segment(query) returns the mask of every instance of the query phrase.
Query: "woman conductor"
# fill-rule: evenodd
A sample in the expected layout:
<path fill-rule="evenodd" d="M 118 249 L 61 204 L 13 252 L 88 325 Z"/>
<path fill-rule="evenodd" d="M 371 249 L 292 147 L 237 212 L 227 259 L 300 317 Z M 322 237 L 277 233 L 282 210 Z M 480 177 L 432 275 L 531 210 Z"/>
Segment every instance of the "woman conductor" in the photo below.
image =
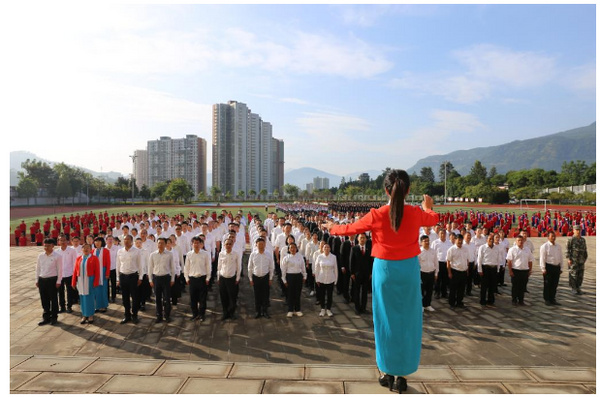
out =
<path fill-rule="evenodd" d="M 431 197 L 425 195 L 421 208 L 403 204 L 410 187 L 409 175 L 403 170 L 390 170 L 384 181 L 385 190 L 390 199 L 389 204 L 372 210 L 357 222 L 347 225 L 334 225 L 331 221 L 326 226 L 333 235 L 353 235 L 371 230 L 372 237 L 372 254 L 375 258 L 372 277 L 372 297 L 377 365 L 384 374 L 380 379 L 380 384 L 400 393 L 407 390 L 407 380 L 403 377 L 417 371 L 420 359 L 422 331 L 422 307 L 420 287 L 420 271 L 418 256 L 420 252 L 418 240 L 420 226 L 433 226 L 439 222 L 439 215 L 432 210 L 433 204 Z"/>

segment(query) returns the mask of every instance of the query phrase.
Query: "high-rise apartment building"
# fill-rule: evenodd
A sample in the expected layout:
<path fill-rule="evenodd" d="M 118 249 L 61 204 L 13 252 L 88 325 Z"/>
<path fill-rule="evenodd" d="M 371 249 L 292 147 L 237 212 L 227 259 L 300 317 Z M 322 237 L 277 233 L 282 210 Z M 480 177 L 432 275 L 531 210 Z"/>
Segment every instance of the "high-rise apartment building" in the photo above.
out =
<path fill-rule="evenodd" d="M 316 190 L 329 189 L 329 178 L 323 177 L 325 178 L 318 177 L 314 177 L 313 180 L 314 189 Z"/>
<path fill-rule="evenodd" d="M 207 183 L 206 178 L 207 173 L 206 164 L 206 140 L 195 135 L 186 135 L 186 137 L 181 139 L 172 139 L 169 137 L 160 137 L 160 139 L 147 142 L 148 184 L 150 188 L 157 183 L 170 181 L 177 178 L 181 178 L 187 181 L 196 195 L 202 192 L 207 193 L 206 190 Z"/>
<path fill-rule="evenodd" d="M 148 154 L 147 150 L 136 150 L 134 153 L 134 176 L 136 183 L 137 188 L 140 189 L 145 185 L 149 188 L 148 169 Z"/>
<path fill-rule="evenodd" d="M 218 187 L 223 194 L 230 193 L 232 197 L 238 196 L 238 192 L 243 191 L 247 196 L 251 190 L 258 194 L 264 189 L 270 195 L 274 189 L 279 189 L 279 181 L 283 182 L 283 141 L 272 138 L 272 125 L 262 120 L 260 115 L 251 112 L 246 104 L 235 101 L 230 101 L 226 104 L 213 104 L 213 158 L 213 186 Z M 281 178 L 279 178 L 279 169 L 274 170 L 274 165 L 281 168 Z M 277 148 L 273 148 L 274 141 L 277 141 Z"/>

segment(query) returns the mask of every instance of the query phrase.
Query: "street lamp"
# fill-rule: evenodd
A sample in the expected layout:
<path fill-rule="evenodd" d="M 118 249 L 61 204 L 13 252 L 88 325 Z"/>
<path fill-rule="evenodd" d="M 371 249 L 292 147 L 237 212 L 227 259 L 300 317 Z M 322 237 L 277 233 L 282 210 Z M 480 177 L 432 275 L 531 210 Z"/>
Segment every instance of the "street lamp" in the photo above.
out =
<path fill-rule="evenodd" d="M 444 205 L 446 205 L 447 197 L 447 161 L 445 161 L 444 164 Z"/>
<path fill-rule="evenodd" d="M 133 170 L 131 178 L 132 192 L 132 205 L 134 205 L 134 187 L 135 187 L 134 183 L 135 167 L 135 163 L 137 156 L 134 152 L 134 155 L 132 155 L 128 156 L 132 159 L 133 165 Z"/>

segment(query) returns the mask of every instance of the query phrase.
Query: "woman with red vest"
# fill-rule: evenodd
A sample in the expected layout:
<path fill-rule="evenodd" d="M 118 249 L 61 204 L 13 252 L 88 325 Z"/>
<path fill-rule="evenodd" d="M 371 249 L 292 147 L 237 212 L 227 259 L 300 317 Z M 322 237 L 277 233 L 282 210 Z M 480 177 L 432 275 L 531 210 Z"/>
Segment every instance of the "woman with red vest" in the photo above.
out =
<path fill-rule="evenodd" d="M 418 370 L 420 358 L 422 333 L 422 306 L 420 268 L 418 257 L 420 250 L 418 239 L 420 226 L 435 226 L 439 220 L 439 215 L 432 210 L 433 204 L 431 197 L 425 195 L 421 208 L 404 204 L 405 197 L 409 193 L 410 183 L 409 175 L 403 170 L 390 170 L 384 181 L 385 190 L 390 199 L 388 205 L 375 209 L 353 224 L 334 226 L 332 222 L 326 224 L 331 233 L 338 235 L 353 235 L 370 231 L 372 236 L 372 254 L 375 258 L 372 277 L 372 297 L 377 365 L 384 374 L 380 379 L 380 385 L 401 393 L 407 390 L 407 380 L 403 377 Z"/>
<path fill-rule="evenodd" d="M 95 310 L 95 292 L 99 287 L 99 282 L 102 277 L 101 267 L 98 258 L 91 254 L 91 249 L 90 245 L 86 243 L 82 249 L 82 255 L 77 258 L 75 265 L 71 284 L 73 288 L 77 288 L 80 299 L 80 305 L 82 316 L 81 324 L 87 323 L 92 324 L 94 320 L 93 317 Z"/>
<path fill-rule="evenodd" d="M 93 240 L 95 247 L 93 254 L 98 258 L 100 264 L 101 274 L 98 281 L 99 287 L 95 289 L 96 310 L 102 313 L 106 312 L 109 304 L 108 289 L 108 280 L 110 276 L 111 261 L 109 250 L 105 248 L 105 241 L 103 237 L 98 237 Z"/>

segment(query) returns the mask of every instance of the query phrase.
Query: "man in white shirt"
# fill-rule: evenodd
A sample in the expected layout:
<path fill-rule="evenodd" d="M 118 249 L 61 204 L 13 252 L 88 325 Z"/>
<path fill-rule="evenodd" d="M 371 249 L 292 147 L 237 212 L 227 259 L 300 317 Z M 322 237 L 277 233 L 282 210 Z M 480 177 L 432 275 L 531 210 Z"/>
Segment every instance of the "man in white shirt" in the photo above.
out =
<path fill-rule="evenodd" d="M 256 311 L 255 318 L 259 318 L 263 316 L 266 318 L 270 318 L 268 311 L 270 295 L 270 288 L 274 273 L 274 262 L 272 254 L 265 252 L 266 242 L 264 238 L 259 237 L 256 242 L 257 251 L 253 251 L 250 255 L 248 263 L 248 276 L 250 280 L 250 285 L 253 286 L 255 298 L 255 307 Z"/>
<path fill-rule="evenodd" d="M 62 281 L 62 256 L 54 251 L 54 239 L 48 238 L 44 240 L 44 252 L 38 255 L 35 271 L 36 286 L 39 290 L 43 311 L 43 320 L 37 324 L 41 326 L 51 323 L 53 325 L 57 324 L 58 313 L 58 301 L 57 290 L 60 286 Z"/>
<path fill-rule="evenodd" d="M 477 248 L 472 240 L 472 234 L 465 230 L 464 234 L 464 238 L 463 247 L 469 252 L 468 259 L 468 269 L 466 287 L 466 296 L 472 296 L 472 290 L 474 275 L 477 271 L 475 265 L 476 260 L 477 256 Z"/>
<path fill-rule="evenodd" d="M 477 269 L 481 279 L 480 302 L 481 306 L 495 307 L 495 289 L 497 282 L 497 275 L 499 267 L 500 250 L 499 246 L 494 245 L 494 233 L 489 233 L 486 244 L 482 245 L 479 249 L 478 254 L 478 260 Z"/>
<path fill-rule="evenodd" d="M 114 238 L 111 236 L 107 236 L 106 241 L 106 249 L 108 249 L 110 256 L 110 276 L 108 281 L 109 283 L 108 288 L 109 286 L 110 299 L 112 303 L 115 303 L 116 297 L 116 284 L 117 280 L 116 265 L 116 259 L 117 253 L 121 247 L 114 245 Z"/>
<path fill-rule="evenodd" d="M 524 305 L 524 296 L 527 280 L 532 272 L 532 267 L 534 258 L 532 253 L 528 248 L 524 246 L 524 238 L 519 234 L 516 238 L 516 245 L 509 249 L 506 259 L 512 286 L 512 302 L 513 306 L 520 305 Z"/>
<path fill-rule="evenodd" d="M 159 323 L 163 321 L 163 307 L 166 322 L 170 322 L 171 304 L 171 288 L 175 282 L 175 277 L 176 273 L 175 264 L 172 253 L 166 250 L 167 242 L 167 238 L 160 237 L 157 242 L 158 250 L 150 254 L 148 266 L 149 277 L 151 277 L 150 285 L 154 290 L 156 298 L 156 322 Z"/>
<path fill-rule="evenodd" d="M 235 320 L 237 317 L 235 313 L 237 302 L 237 298 L 239 290 L 238 286 L 241 275 L 241 261 L 237 252 L 233 251 L 234 241 L 231 237 L 224 242 L 225 249 L 220 252 L 218 261 L 217 274 L 217 279 L 223 311 L 223 315 L 221 319 L 223 321 L 229 318 Z"/>
<path fill-rule="evenodd" d="M 421 286 L 423 310 L 426 310 L 432 312 L 436 310 L 431 305 L 431 300 L 433 292 L 434 283 L 438 277 L 439 267 L 436 253 L 430 246 L 430 238 L 425 234 L 420 237 L 421 248 L 421 252 L 418 257 L 421 271 Z"/>
<path fill-rule="evenodd" d="M 450 282 L 449 303 L 452 308 L 456 307 L 463 308 L 465 307 L 463 300 L 466 284 L 468 268 L 469 251 L 463 247 L 463 241 L 464 237 L 459 233 L 456 237 L 456 243 L 447 251 L 447 272 Z"/>
<path fill-rule="evenodd" d="M 143 277 L 143 273 L 139 250 L 133 246 L 133 238 L 131 234 L 124 237 L 124 247 L 117 252 L 116 261 L 116 266 L 117 284 L 121 289 L 123 303 L 125 314 L 124 318 L 120 321 L 122 325 L 131 321 L 136 325 L 138 322 L 138 310 L 140 306 L 139 299 L 139 293 L 138 289 L 142 282 Z"/>
<path fill-rule="evenodd" d="M 438 273 L 438 278 L 435 284 L 435 298 L 439 299 L 440 297 L 445 298 L 447 297 L 448 283 L 449 282 L 447 268 L 446 270 L 447 262 L 447 254 L 448 250 L 453 244 L 446 238 L 447 234 L 446 230 L 441 229 L 439 233 L 439 239 L 435 241 L 431 244 L 431 248 L 435 251 L 438 261 L 439 272 Z"/>
<path fill-rule="evenodd" d="M 548 241 L 540 247 L 540 267 L 542 271 L 544 279 L 543 294 L 546 305 L 561 305 L 556 300 L 556 296 L 557 288 L 564 261 L 562 249 L 560 245 L 556 244 L 556 236 L 554 231 L 548 231 Z"/>
<path fill-rule="evenodd" d="M 62 234 L 58 237 L 59 248 L 55 251 L 62 256 L 62 279 L 61 284 L 58 290 L 59 303 L 60 307 L 60 313 L 66 312 L 68 313 L 72 313 L 72 306 L 77 300 L 77 295 L 76 291 L 71 285 L 75 262 L 77 257 L 77 254 L 75 250 L 67 245 L 66 235 Z M 65 303 L 65 288 L 67 297 Z"/>
<path fill-rule="evenodd" d="M 184 268 L 184 276 L 187 284 L 190 288 L 190 302 L 192 313 L 191 321 L 200 320 L 202 323 L 205 319 L 207 292 L 208 285 L 210 281 L 211 269 L 211 259 L 210 254 L 204 249 L 204 241 L 198 236 L 192 238 L 192 242 L 193 250 L 187 253 Z"/>

